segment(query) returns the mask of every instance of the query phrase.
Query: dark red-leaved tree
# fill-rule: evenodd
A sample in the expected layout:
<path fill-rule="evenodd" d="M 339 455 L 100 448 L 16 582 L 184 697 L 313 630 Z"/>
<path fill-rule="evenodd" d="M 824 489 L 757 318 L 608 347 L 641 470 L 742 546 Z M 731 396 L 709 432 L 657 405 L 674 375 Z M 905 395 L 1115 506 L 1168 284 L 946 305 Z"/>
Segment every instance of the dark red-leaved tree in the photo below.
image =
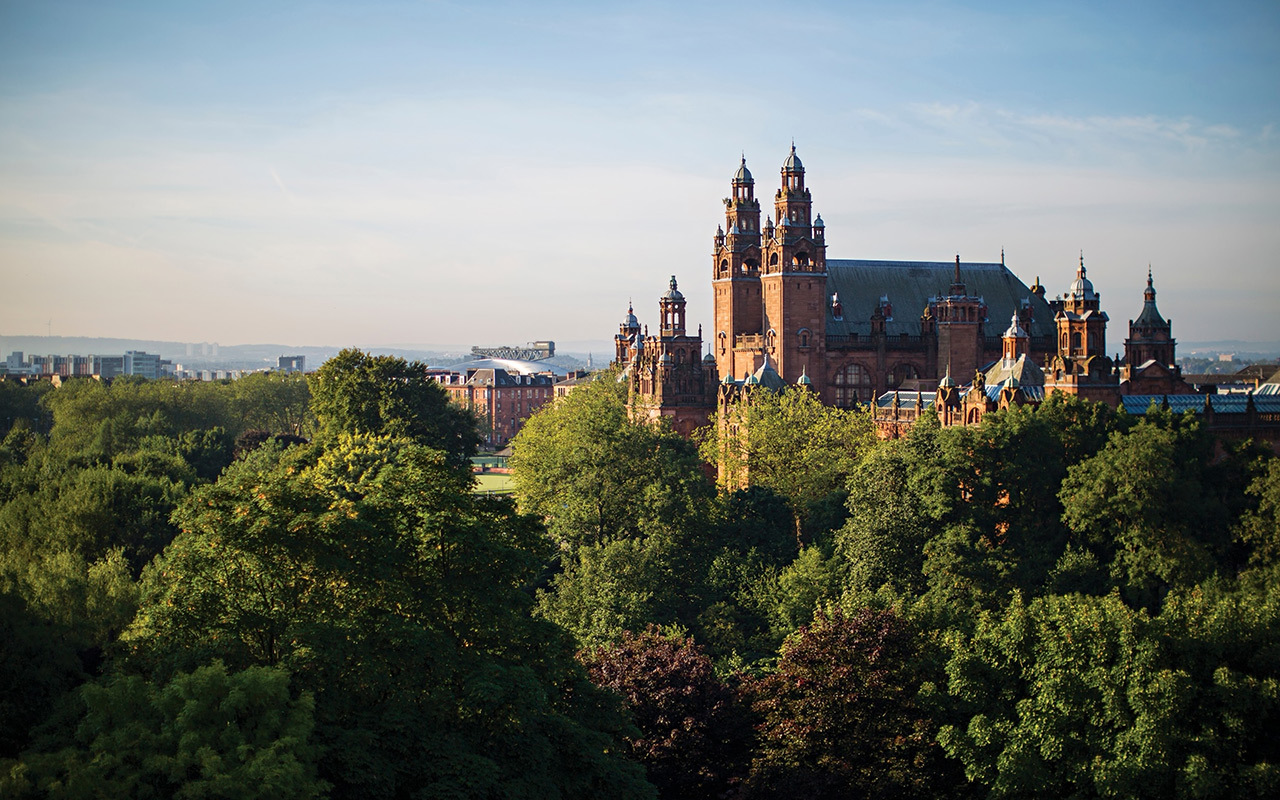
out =
<path fill-rule="evenodd" d="M 940 779 L 942 754 L 933 737 L 935 727 L 915 701 L 923 679 L 915 633 L 907 622 L 891 611 L 863 610 L 848 616 L 838 610 L 818 613 L 812 625 L 799 630 L 785 643 L 777 670 L 745 687 L 760 718 L 758 750 L 743 794 L 749 798 L 887 798 L 932 796 L 949 781 Z"/>
<path fill-rule="evenodd" d="M 751 720 L 735 700 L 735 693 L 716 676 L 710 660 L 691 639 L 667 637 L 652 626 L 640 635 L 627 634 L 617 643 L 581 652 L 580 657 L 594 683 L 622 695 L 642 735 L 629 741 L 632 756 L 646 767 L 648 776 L 663 798 L 713 798 L 727 795 L 740 781 L 750 757 Z"/>

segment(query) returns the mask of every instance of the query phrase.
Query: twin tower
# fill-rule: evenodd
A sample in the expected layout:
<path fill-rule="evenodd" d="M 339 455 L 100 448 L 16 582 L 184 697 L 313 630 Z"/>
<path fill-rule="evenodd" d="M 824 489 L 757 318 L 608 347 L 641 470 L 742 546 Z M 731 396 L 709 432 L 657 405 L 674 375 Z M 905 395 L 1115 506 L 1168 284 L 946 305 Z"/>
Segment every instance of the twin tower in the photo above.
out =
<path fill-rule="evenodd" d="M 827 263 L 823 220 L 813 212 L 811 193 L 805 186 L 805 171 L 793 145 L 781 169 L 781 185 L 774 195 L 774 211 L 761 222 L 761 205 L 755 194 L 755 183 L 744 158 L 732 181 L 732 196 L 724 199 L 727 229 L 718 227 L 714 240 L 713 288 L 715 315 L 714 337 L 711 343 L 720 378 L 743 379 L 760 367 L 765 354 L 771 354 L 773 366 L 786 383 L 795 383 L 804 374 L 821 386 L 825 376 L 825 319 L 827 312 Z"/>

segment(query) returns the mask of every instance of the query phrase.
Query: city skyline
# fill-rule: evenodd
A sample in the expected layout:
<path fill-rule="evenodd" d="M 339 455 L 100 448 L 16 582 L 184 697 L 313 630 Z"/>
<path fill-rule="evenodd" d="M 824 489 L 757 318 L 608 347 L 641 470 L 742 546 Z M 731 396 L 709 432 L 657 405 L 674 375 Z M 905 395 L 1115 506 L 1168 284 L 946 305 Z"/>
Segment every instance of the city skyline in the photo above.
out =
<path fill-rule="evenodd" d="M 1274 126 L 1280 110 L 1280 9 L 1272 3 L 1119 7 L 1103 5 L 912 3 L 887 10 L 866 4 L 544 5 L 422 3 L 226 5 L 206 9 L 58 4 L 0 9 L 0 257 L 7 300 L 2 334 L 58 335 L 323 345 L 607 340 L 631 300 L 642 322 L 654 322 L 657 299 L 674 273 L 689 301 L 689 324 L 711 325 L 710 244 L 742 152 L 767 198 L 794 139 L 834 258 L 999 261 L 1058 295 L 1072 279 L 1081 249 L 1117 342 L 1140 307 L 1149 264 L 1163 311 L 1180 341 L 1279 340 L 1280 146 Z"/>

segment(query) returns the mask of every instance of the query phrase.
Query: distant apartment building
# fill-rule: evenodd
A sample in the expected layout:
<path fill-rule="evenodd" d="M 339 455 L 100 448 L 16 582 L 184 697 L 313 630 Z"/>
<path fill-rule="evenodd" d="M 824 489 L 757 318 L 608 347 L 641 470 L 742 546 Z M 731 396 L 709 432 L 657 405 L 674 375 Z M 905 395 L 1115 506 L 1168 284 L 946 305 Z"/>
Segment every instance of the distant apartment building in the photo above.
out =
<path fill-rule="evenodd" d="M 278 359 L 278 363 L 277 370 L 284 373 L 302 373 L 306 371 L 305 364 L 305 355 L 286 356 L 282 355 Z"/>
<path fill-rule="evenodd" d="M 90 373 L 104 379 L 112 379 L 124 373 L 124 355 L 96 355 L 90 357 L 92 361 Z"/>
<path fill-rule="evenodd" d="M 543 364 L 510 359 L 485 359 L 447 369 L 428 370 L 428 376 L 440 383 L 449 394 L 452 402 L 472 410 L 481 421 L 484 441 L 490 447 L 501 447 L 514 438 L 530 415 L 554 398 L 558 376 Z"/>
<path fill-rule="evenodd" d="M 164 377 L 164 367 L 170 365 L 169 360 L 164 360 L 157 354 L 150 354 L 143 351 L 126 351 L 123 357 L 123 373 L 127 375 L 134 375 L 152 379 Z"/>
<path fill-rule="evenodd" d="M 95 376 L 102 379 L 111 379 L 121 375 L 136 375 L 154 379 L 166 376 L 170 362 L 161 358 L 158 354 L 151 354 L 141 351 L 129 351 L 122 355 L 34 355 L 27 357 L 22 351 L 14 351 L 0 365 L 0 374 L 29 377 L 58 377 L 62 378 Z"/>

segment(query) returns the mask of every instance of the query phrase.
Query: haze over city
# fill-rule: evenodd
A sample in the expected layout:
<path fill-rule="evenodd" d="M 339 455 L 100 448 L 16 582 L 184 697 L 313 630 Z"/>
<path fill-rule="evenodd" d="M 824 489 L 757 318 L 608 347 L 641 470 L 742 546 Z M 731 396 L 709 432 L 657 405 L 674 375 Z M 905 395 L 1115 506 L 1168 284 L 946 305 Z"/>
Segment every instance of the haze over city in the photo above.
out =
<path fill-rule="evenodd" d="M 767 199 L 792 141 L 802 157 L 832 258 L 999 261 L 1028 283 L 1038 276 L 1051 296 L 1066 290 L 1081 252 L 1117 330 L 1140 310 L 1148 265 L 1154 270 L 1160 306 L 1180 340 L 1280 340 L 1280 137 L 1280 6 L 1272 2 L 1206 4 L 718 3 L 375 3 L 57 4 L 0 5 L 0 279 L 6 303 L 0 333 L 327 345 L 408 343 L 459 344 L 606 339 L 632 299 L 643 322 L 673 273 L 689 300 L 689 322 L 710 324 L 710 249 L 730 179 L 743 153 Z"/>

